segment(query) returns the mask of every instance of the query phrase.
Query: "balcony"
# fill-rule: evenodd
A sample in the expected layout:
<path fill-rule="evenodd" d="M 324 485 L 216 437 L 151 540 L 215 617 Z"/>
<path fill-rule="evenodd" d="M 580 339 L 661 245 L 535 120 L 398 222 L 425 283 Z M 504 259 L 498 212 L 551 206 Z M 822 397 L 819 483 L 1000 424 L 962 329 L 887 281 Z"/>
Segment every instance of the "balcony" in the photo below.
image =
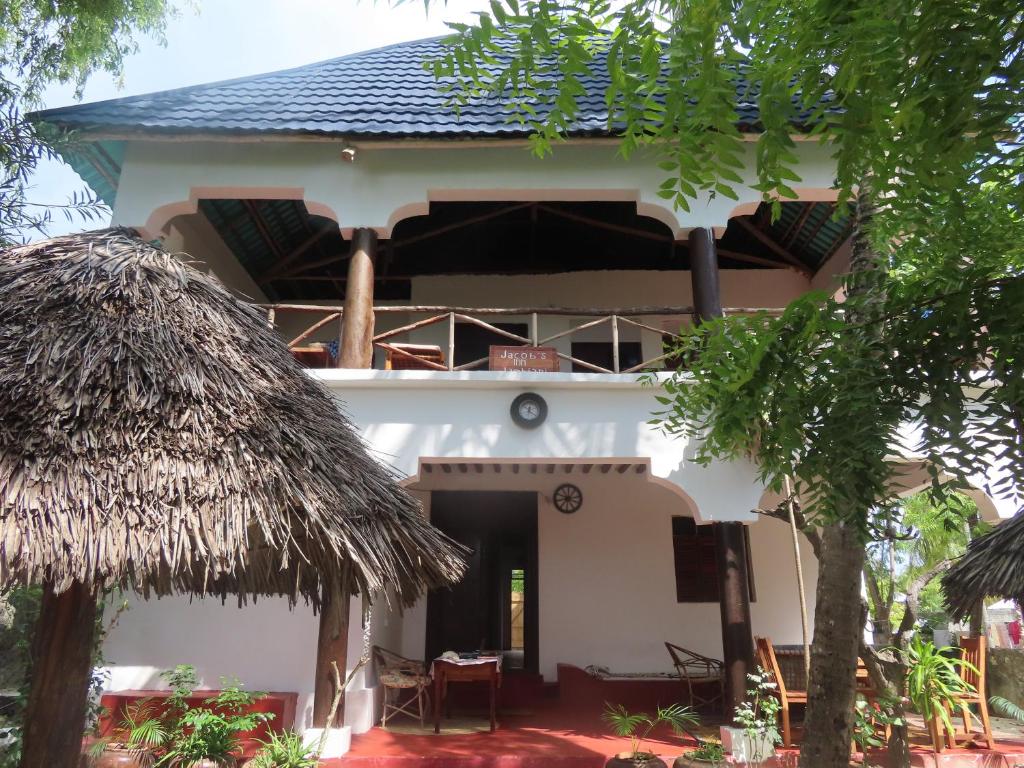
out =
<path fill-rule="evenodd" d="M 606 374 L 630 374 L 675 367 L 670 347 L 680 337 L 678 330 L 692 318 L 693 307 L 637 307 L 609 308 L 527 307 L 492 308 L 389 305 L 374 307 L 373 367 L 385 370 L 562 372 Z M 343 306 L 279 303 L 260 306 L 266 311 L 269 323 L 280 330 L 294 356 L 308 368 L 338 368 L 344 313 Z M 757 310 L 744 308 L 731 311 L 749 313 Z"/>

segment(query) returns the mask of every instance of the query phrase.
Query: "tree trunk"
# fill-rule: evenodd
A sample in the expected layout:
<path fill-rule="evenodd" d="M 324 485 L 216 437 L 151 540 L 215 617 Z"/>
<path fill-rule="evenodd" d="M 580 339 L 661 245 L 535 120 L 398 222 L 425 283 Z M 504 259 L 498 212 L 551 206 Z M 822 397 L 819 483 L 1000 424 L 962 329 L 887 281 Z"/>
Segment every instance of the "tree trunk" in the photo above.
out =
<path fill-rule="evenodd" d="M 855 695 L 855 679 L 862 624 L 860 585 L 865 556 L 864 545 L 856 529 L 840 524 L 831 524 L 823 528 L 821 565 L 816 592 L 816 612 L 804 740 L 800 757 L 800 768 L 849 768 L 851 733 Z"/>
<path fill-rule="evenodd" d="M 22 768 L 77 768 L 80 760 L 91 676 L 97 611 L 96 597 L 91 589 L 75 582 L 67 591 L 55 595 L 50 584 L 45 585 L 32 646 L 31 686 L 24 714 Z"/>

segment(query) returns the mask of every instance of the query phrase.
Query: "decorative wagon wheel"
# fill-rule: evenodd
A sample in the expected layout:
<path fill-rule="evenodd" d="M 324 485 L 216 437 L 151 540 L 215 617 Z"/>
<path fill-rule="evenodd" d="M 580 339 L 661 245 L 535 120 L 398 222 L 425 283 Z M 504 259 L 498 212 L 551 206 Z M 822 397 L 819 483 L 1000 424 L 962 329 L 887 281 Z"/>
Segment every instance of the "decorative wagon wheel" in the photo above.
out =
<path fill-rule="evenodd" d="M 553 502 L 556 509 L 565 514 L 572 514 L 579 510 L 582 505 L 582 491 L 575 485 L 566 483 L 559 486 L 555 489 L 553 496 Z"/>

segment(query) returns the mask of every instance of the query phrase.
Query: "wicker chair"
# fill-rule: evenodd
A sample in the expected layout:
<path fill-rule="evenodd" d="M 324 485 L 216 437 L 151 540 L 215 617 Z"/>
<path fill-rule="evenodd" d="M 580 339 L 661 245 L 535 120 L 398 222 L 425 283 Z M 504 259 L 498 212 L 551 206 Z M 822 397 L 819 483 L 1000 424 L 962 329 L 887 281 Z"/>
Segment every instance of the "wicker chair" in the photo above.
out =
<path fill-rule="evenodd" d="M 719 710 L 724 704 L 724 664 L 716 659 L 705 656 L 666 641 L 665 645 L 672 659 L 677 673 L 686 686 L 692 707 L 697 708 L 704 706 Z M 711 695 L 698 695 L 697 690 L 706 691 L 711 688 Z"/>
<path fill-rule="evenodd" d="M 384 689 L 383 708 L 381 726 L 386 727 L 389 715 L 404 714 L 419 719 L 421 726 L 425 724 L 424 713 L 429 710 L 429 690 L 431 679 L 423 662 L 406 658 L 378 646 L 373 647 L 373 658 L 378 681 Z M 411 708 L 416 704 L 416 712 Z"/>

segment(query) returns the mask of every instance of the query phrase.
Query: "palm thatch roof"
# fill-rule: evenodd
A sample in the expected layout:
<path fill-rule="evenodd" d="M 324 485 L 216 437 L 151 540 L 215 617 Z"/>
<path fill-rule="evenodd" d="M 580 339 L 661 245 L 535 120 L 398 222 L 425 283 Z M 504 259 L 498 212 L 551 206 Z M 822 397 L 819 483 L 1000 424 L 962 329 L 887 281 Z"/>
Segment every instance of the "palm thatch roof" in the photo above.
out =
<path fill-rule="evenodd" d="M 457 581 L 463 568 L 460 548 L 424 520 L 417 502 L 397 485 L 389 470 L 372 458 L 330 394 L 296 364 L 261 312 L 233 297 L 213 278 L 122 228 L 57 238 L 0 252 L 0 584 L 51 582 L 58 592 L 75 581 L 101 588 L 118 585 L 148 594 L 239 594 L 239 600 L 266 594 L 317 601 L 326 577 L 342 576 L 366 596 L 386 590 L 407 604 L 427 588 Z"/>
<path fill-rule="evenodd" d="M 1015 600 L 1019 603 L 1024 603 L 1024 510 L 1020 510 L 1014 517 L 971 541 L 966 552 L 942 577 L 942 584 L 948 606 L 953 616 L 958 619 L 963 618 L 970 613 L 973 605 L 987 597 L 998 597 Z"/>

